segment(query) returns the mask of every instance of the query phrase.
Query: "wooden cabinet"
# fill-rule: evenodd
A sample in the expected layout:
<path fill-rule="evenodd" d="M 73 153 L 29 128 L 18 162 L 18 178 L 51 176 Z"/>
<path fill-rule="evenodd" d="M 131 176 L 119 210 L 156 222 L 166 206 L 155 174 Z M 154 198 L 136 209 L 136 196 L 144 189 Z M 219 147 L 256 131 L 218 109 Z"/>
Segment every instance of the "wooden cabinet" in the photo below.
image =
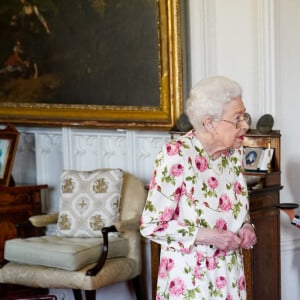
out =
<path fill-rule="evenodd" d="M 250 213 L 252 221 L 256 227 L 256 232 L 258 241 L 253 250 L 245 250 L 250 253 L 244 255 L 245 262 L 248 297 L 248 300 L 258 300 L 262 299 L 267 300 L 279 300 L 281 292 L 280 291 L 280 223 L 279 212 L 275 205 L 279 203 L 279 192 L 282 186 L 273 186 L 250 192 L 249 191 L 250 209 Z"/>
<path fill-rule="evenodd" d="M 270 147 L 275 149 L 273 159 L 272 159 L 270 172 L 265 174 L 261 173 L 256 175 L 263 179 L 263 187 L 259 189 L 249 189 L 250 214 L 252 221 L 255 225 L 258 242 L 252 250 L 245 250 L 244 254 L 245 272 L 246 276 L 248 300 L 280 300 L 281 295 L 280 280 L 280 223 L 279 210 L 275 207 L 280 201 L 280 191 L 282 187 L 280 183 L 280 131 L 273 131 L 263 136 L 256 131 L 252 130 L 248 132 L 244 142 L 244 146 L 253 147 L 261 147 L 265 148 Z M 152 299 L 155 300 L 155 295 L 159 261 L 160 249 L 158 244 L 151 242 L 151 249 L 152 271 Z"/>
<path fill-rule="evenodd" d="M 248 296 L 248 300 L 278 300 L 281 298 L 280 275 L 280 213 L 276 206 L 280 201 L 280 190 L 282 189 L 280 177 L 280 131 L 272 131 L 270 134 L 262 135 L 255 131 L 250 131 L 244 141 L 244 146 L 261 147 L 265 148 L 270 147 L 275 149 L 274 156 L 271 163 L 271 168 L 269 173 L 263 174 L 263 187 L 259 189 L 249 189 L 250 214 L 252 221 L 256 226 L 257 244 L 253 250 L 244 250 L 244 257 Z"/>
<path fill-rule="evenodd" d="M 28 221 L 28 218 L 33 215 L 41 214 L 41 190 L 47 188 L 47 185 L 28 185 L 26 186 L 15 186 L 11 187 L 5 186 L 0 186 L 0 268 L 4 261 L 4 245 L 6 240 L 16 238 L 18 235 L 16 225 Z M 25 294 L 25 288 L 14 287 L 12 291 L 8 288 L 8 293 L 5 299 L 13 299 L 17 296 L 33 295 L 34 293 L 33 289 L 28 290 Z M 33 236 L 39 234 L 33 227 L 21 233 L 25 236 Z M 0 298 L 6 294 L 3 286 L 0 286 Z"/>

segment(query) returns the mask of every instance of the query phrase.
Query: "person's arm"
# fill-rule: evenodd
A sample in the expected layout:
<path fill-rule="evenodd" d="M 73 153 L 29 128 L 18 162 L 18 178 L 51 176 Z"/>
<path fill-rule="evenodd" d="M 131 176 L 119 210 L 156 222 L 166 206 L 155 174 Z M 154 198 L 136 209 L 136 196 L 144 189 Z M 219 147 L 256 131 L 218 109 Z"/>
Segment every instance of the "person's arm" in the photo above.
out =
<path fill-rule="evenodd" d="M 197 228 L 192 219 L 192 218 L 178 222 L 177 217 L 180 201 L 188 201 L 187 196 L 187 192 L 184 187 L 184 166 L 184 158 L 179 155 L 168 155 L 165 147 L 161 153 L 157 157 L 155 163 L 155 167 L 150 186 L 148 196 L 141 219 L 141 234 L 146 237 L 162 245 L 172 247 L 178 250 L 186 250 L 194 244 L 197 232 Z"/>
<path fill-rule="evenodd" d="M 40 22 L 41 22 L 45 29 L 48 34 L 50 34 L 51 33 L 47 22 L 43 16 L 39 11 L 36 5 L 35 4 L 33 8 L 34 10 L 34 11 Z"/>
<path fill-rule="evenodd" d="M 238 230 L 238 235 L 241 239 L 241 243 L 240 247 L 243 248 L 250 249 L 248 248 L 253 248 L 253 246 L 257 243 L 257 239 L 255 231 L 255 225 L 252 223 L 251 222 L 249 215 L 247 219 L 247 216 L 246 218 L 239 231 Z"/>
<path fill-rule="evenodd" d="M 242 241 L 240 237 L 232 232 L 227 230 L 221 230 L 216 228 L 212 229 L 204 228 L 199 228 L 196 237 L 195 244 L 198 245 L 209 245 L 225 251 L 236 249 L 240 248 L 241 244 Z"/>

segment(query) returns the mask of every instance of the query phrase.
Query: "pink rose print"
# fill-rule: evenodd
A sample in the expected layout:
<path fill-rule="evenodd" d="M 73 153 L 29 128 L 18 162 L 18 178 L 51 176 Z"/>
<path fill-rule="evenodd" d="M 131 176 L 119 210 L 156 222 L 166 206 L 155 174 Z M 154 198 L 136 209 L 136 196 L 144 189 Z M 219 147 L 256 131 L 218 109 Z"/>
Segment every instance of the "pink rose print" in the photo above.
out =
<path fill-rule="evenodd" d="M 179 176 L 184 172 L 184 168 L 183 165 L 179 164 L 174 164 L 171 168 L 171 172 L 172 176 Z"/>
<path fill-rule="evenodd" d="M 190 191 L 190 192 L 193 196 L 194 192 L 194 187 L 192 187 Z"/>
<path fill-rule="evenodd" d="M 183 194 L 185 194 L 187 192 L 186 188 L 186 184 L 184 181 L 181 187 L 182 193 Z"/>
<path fill-rule="evenodd" d="M 210 177 L 208 180 L 208 185 L 211 189 L 215 189 L 218 185 L 218 180 L 214 177 Z"/>
<path fill-rule="evenodd" d="M 238 286 L 240 290 L 245 290 L 246 285 L 245 278 L 244 276 L 241 276 L 238 281 Z"/>
<path fill-rule="evenodd" d="M 173 219 L 176 220 L 177 220 L 180 212 L 180 209 L 178 205 L 175 210 Z"/>
<path fill-rule="evenodd" d="M 158 275 L 161 278 L 166 278 L 169 271 L 174 267 L 174 263 L 173 259 L 163 258 L 162 258 L 160 263 Z"/>
<path fill-rule="evenodd" d="M 189 248 L 185 248 L 183 246 L 180 250 L 181 253 L 189 254 L 191 251 Z"/>
<path fill-rule="evenodd" d="M 226 299 L 224 300 L 233 300 L 233 297 L 231 295 L 227 295 Z"/>
<path fill-rule="evenodd" d="M 170 294 L 176 296 L 182 295 L 185 291 L 186 289 L 184 283 L 184 281 L 180 278 L 178 277 L 171 281 L 169 285 Z"/>
<path fill-rule="evenodd" d="M 223 250 L 217 249 L 214 254 L 215 257 L 225 257 L 227 253 L 227 252 Z"/>
<path fill-rule="evenodd" d="M 156 177 L 155 179 L 156 174 L 156 170 L 151 178 L 149 186 L 149 189 L 153 189 L 156 183 L 155 181 Z"/>
<path fill-rule="evenodd" d="M 179 202 L 180 199 L 182 195 L 183 195 L 187 192 L 186 189 L 186 184 L 184 183 L 180 186 L 182 187 L 179 187 L 175 190 L 174 195 L 174 200 L 177 202 Z"/>
<path fill-rule="evenodd" d="M 204 257 L 202 252 L 197 251 L 196 254 L 197 265 L 200 265 L 202 260 L 203 260 Z"/>
<path fill-rule="evenodd" d="M 216 225 L 215 227 L 220 230 L 227 230 L 227 224 L 225 220 L 223 219 L 219 219 L 216 221 Z"/>
<path fill-rule="evenodd" d="M 242 192 L 242 187 L 240 183 L 236 181 L 234 184 L 234 189 L 236 194 L 241 194 Z"/>
<path fill-rule="evenodd" d="M 188 193 L 186 195 L 189 200 L 189 204 L 190 202 L 191 204 L 195 202 L 195 200 L 192 194 Z"/>
<path fill-rule="evenodd" d="M 156 297 L 156 300 L 162 300 L 162 299 L 158 294 Z"/>
<path fill-rule="evenodd" d="M 194 269 L 193 275 L 194 275 L 196 279 L 201 280 L 202 277 L 201 272 L 201 268 L 198 264 Z"/>
<path fill-rule="evenodd" d="M 194 188 L 192 188 L 191 187 L 190 192 L 187 192 L 186 190 L 186 196 L 191 204 L 195 202 L 195 200 L 193 196 L 194 194 Z"/>
<path fill-rule="evenodd" d="M 178 187 L 175 191 L 173 197 L 174 195 L 174 200 L 178 203 L 182 194 L 182 190 L 181 187 Z"/>
<path fill-rule="evenodd" d="M 214 257 L 207 257 L 206 260 L 206 266 L 208 270 L 212 270 L 216 269 L 216 258 Z"/>
<path fill-rule="evenodd" d="M 216 287 L 220 289 L 226 286 L 226 278 L 223 276 L 218 276 L 215 281 Z"/>
<path fill-rule="evenodd" d="M 183 243 L 179 241 L 178 244 L 178 245 L 180 248 L 180 252 L 188 254 L 191 252 L 191 249 L 187 248 L 185 248 Z"/>
<path fill-rule="evenodd" d="M 179 147 L 182 145 L 179 143 L 170 143 L 172 144 L 167 144 L 166 146 L 166 150 L 168 155 L 171 156 L 178 154 L 179 150 Z"/>
<path fill-rule="evenodd" d="M 223 194 L 219 199 L 219 205 L 221 210 L 224 211 L 228 211 L 232 208 L 232 204 L 229 197 L 227 195 Z"/>
<path fill-rule="evenodd" d="M 174 209 L 172 208 L 166 208 L 160 217 L 160 221 L 163 222 L 165 222 L 171 220 L 173 215 L 174 215 Z"/>
<path fill-rule="evenodd" d="M 208 163 L 206 158 L 202 156 L 196 156 L 195 161 L 196 166 L 199 171 L 203 172 L 207 169 Z"/>
<path fill-rule="evenodd" d="M 164 223 L 159 225 L 154 229 L 154 232 L 161 232 L 167 229 L 168 227 L 168 223 Z"/>

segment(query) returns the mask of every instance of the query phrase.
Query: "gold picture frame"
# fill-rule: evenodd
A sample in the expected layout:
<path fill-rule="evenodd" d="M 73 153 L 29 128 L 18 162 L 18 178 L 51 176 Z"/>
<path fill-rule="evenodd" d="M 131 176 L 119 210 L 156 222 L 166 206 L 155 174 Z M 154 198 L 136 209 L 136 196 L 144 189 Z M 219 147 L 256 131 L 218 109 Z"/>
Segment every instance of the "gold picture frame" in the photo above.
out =
<path fill-rule="evenodd" d="M 15 128 L 13 125 L 7 124 L 9 125 L 1 125 L 0 130 L 0 186 L 7 186 L 10 184 L 12 177 L 12 171 L 15 158 L 15 154 L 16 154 L 19 136 L 19 132 Z"/>
<path fill-rule="evenodd" d="M 69 85 L 59 97 L 50 97 L 54 85 L 63 82 L 68 82 L 66 78 L 51 83 L 45 92 L 33 101 L 34 97 L 23 99 L 24 92 L 20 97 L 8 97 L 9 92 L 18 90 L 6 88 L 0 98 L 0 121 L 23 125 L 100 127 L 105 128 L 126 128 L 159 129 L 168 130 L 172 129 L 183 110 L 183 79 L 181 5 L 179 0 L 143 0 L 127 1 L 123 0 L 113 1 L 87 1 L 81 0 L 81 4 L 86 6 L 84 12 L 89 11 L 92 17 L 85 16 L 85 20 L 98 20 L 90 24 L 89 30 L 84 30 L 85 23 L 77 24 L 76 30 L 82 31 L 88 45 L 92 45 L 91 49 L 97 54 L 105 45 L 106 40 L 98 43 L 97 35 L 100 30 L 97 26 L 101 19 L 106 18 L 102 24 L 118 35 L 118 39 L 110 35 L 108 45 L 114 45 L 122 38 L 123 44 L 119 47 L 122 54 L 122 61 L 116 66 L 105 66 L 110 70 L 107 77 L 93 68 L 99 58 L 92 60 L 86 50 L 84 55 L 79 55 L 78 60 L 71 60 L 72 65 L 64 65 L 64 69 L 75 67 L 68 74 L 75 80 L 81 79 L 72 93 Z M 48 43 L 53 43 L 47 50 L 58 47 L 58 40 L 67 48 L 69 35 L 59 39 L 59 33 L 65 30 L 69 32 L 74 27 L 64 14 L 56 18 L 56 24 L 53 16 L 57 16 L 61 10 L 66 14 L 72 14 L 74 4 L 64 11 L 61 7 L 56 8 L 55 13 L 46 13 L 51 8 L 40 5 L 39 9 L 41 14 L 48 23 L 49 39 Z M 73 55 L 73 48 L 68 49 L 62 56 L 58 49 L 56 55 L 48 53 L 45 57 L 65 58 L 60 64 L 56 64 L 56 72 L 68 59 L 68 55 Z M 124 82 L 122 95 L 128 95 L 122 99 L 118 97 L 110 99 L 101 96 L 101 92 L 107 95 L 122 88 Z M 121 71 L 121 63 L 123 68 L 121 84 L 110 83 Z M 118 34 L 126 23 L 132 24 L 133 32 L 129 29 L 124 30 L 125 37 Z M 93 82 L 92 89 L 87 77 L 95 79 L 95 76 L 101 76 L 101 80 Z M 135 66 L 131 64 L 130 47 L 137 47 L 133 51 Z M 47 1 L 55 5 L 65 5 L 68 1 Z M 111 84 L 110 88 L 103 87 L 97 91 L 98 86 L 107 80 L 106 84 Z M 116 59 L 120 56 L 116 51 L 113 59 L 105 57 L 104 62 Z M 86 99 L 74 101 L 79 94 L 86 95 Z M 118 15 L 118 22 L 109 20 L 109 16 Z M 80 64 L 82 59 L 81 71 L 76 72 L 76 63 Z M 120 26 L 115 31 L 110 25 L 116 23 Z M 35 79 L 34 84 L 43 79 L 43 74 Z M 106 3 L 105 7 L 100 11 L 100 3 Z M 83 15 L 82 11 L 77 10 L 74 14 Z M 76 45 L 80 47 L 84 42 L 80 40 Z M 17 79 L 26 83 L 27 78 Z M 7 8 L 5 16 L 9 15 L 10 10 Z M 11 39 L 11 48 L 16 40 Z M 58 22 L 64 26 L 59 30 Z M 139 50 L 141 46 L 144 50 L 142 54 Z M 135 18 L 142 23 L 137 25 Z M 145 12 L 149 12 L 144 16 L 139 16 Z M 93 40 L 96 45 L 89 44 Z M 17 11 L 15 6 L 11 11 Z M 137 45 L 132 45 L 138 39 Z M 0 47 L 0 52 L 6 50 Z M 97 8 L 98 16 L 94 13 Z M 86 36 L 87 32 L 93 37 Z M 51 71 L 49 58 L 48 66 Z M 99 7 L 90 7 L 97 4 Z M 124 42 L 129 40 L 128 45 Z M 102 32 L 107 33 L 108 29 Z M 128 83 L 124 83 L 128 78 Z"/>

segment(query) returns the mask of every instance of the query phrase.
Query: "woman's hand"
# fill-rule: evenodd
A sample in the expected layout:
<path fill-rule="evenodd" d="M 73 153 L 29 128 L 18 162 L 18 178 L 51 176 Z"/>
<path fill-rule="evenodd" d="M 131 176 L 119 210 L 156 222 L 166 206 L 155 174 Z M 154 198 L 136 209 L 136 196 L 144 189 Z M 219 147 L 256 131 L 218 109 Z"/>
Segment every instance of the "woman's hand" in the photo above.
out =
<path fill-rule="evenodd" d="M 243 242 L 243 239 L 236 234 L 230 231 L 224 230 L 215 229 L 199 228 L 198 231 L 196 238 L 195 244 L 197 245 L 198 244 L 211 245 L 221 250 L 226 251 L 232 250 L 240 248 Z M 248 233 L 244 235 L 248 236 Z"/>
<path fill-rule="evenodd" d="M 253 246 L 257 243 L 257 239 L 254 228 L 253 227 L 250 223 L 244 223 L 243 225 L 238 232 L 238 235 L 241 240 L 241 244 L 240 247 L 248 249 L 253 248 Z"/>

